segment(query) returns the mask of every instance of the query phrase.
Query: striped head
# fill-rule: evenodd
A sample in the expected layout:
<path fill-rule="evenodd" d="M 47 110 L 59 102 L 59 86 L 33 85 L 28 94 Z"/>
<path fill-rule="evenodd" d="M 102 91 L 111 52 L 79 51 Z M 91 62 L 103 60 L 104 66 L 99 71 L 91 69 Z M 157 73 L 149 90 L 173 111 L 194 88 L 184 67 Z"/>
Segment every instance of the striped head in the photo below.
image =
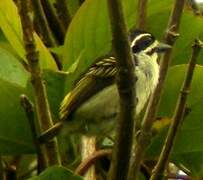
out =
<path fill-rule="evenodd" d="M 137 30 L 130 34 L 130 36 L 131 46 L 133 54 L 145 53 L 146 54 L 153 57 L 154 53 L 157 54 L 162 53 L 166 51 L 172 47 L 166 44 L 162 43 L 161 43 L 157 40 L 155 38 L 152 34 L 144 31 L 138 30 Z"/>

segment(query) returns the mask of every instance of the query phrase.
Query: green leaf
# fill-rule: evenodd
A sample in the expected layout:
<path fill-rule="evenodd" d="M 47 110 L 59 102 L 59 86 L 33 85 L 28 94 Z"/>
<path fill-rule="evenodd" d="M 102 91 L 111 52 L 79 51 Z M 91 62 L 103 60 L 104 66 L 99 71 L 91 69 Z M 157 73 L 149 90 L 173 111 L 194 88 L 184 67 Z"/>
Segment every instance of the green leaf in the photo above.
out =
<path fill-rule="evenodd" d="M 53 166 L 46 169 L 46 170 L 42 172 L 39 176 L 34 176 L 36 177 L 29 178 L 29 180 L 83 180 L 83 178 L 74 174 L 74 173 L 67 169 L 68 168 L 57 166 Z"/>
<path fill-rule="evenodd" d="M 40 62 L 39 60 L 40 66 L 44 69 L 58 70 L 57 69 L 57 67 L 55 61 L 52 56 L 48 49 L 43 43 L 42 41 L 36 33 L 34 33 L 35 43 L 36 41 L 36 47 L 39 52 L 39 56 Z"/>
<path fill-rule="evenodd" d="M 10 43 L 14 48 L 18 54 L 21 58 L 25 59 L 25 51 L 23 45 L 22 35 L 22 31 L 20 19 L 17 9 L 13 1 L 11 0 L 7 0 L 5 1 L 0 1 L 0 27 L 6 37 Z"/>
<path fill-rule="evenodd" d="M 15 4 L 12 0 L 7 0 L 5 1 L 0 1 L 0 27 L 7 39 L 13 47 L 13 48 L 20 57 L 26 61 L 24 45 L 23 44 L 23 35 L 21 23 L 19 14 L 18 13 L 17 8 Z M 34 34 L 35 41 L 37 49 L 37 51 L 39 51 L 40 60 L 40 64 L 42 68 L 45 68 L 55 70 L 57 69 L 57 67 L 54 60 L 52 56 L 37 34 Z"/>
<path fill-rule="evenodd" d="M 0 49 L 0 65 L 1 63 L 0 70 L 0 79 L 3 79 L 8 81 L 12 83 L 15 83 L 24 87 L 26 86 L 28 78 L 29 78 L 29 74 L 28 73 L 24 68 L 20 62 L 18 61 L 16 57 L 15 57 L 7 51 L 1 48 Z"/>
<path fill-rule="evenodd" d="M 74 16 L 74 15 L 78 9 L 80 5 L 79 0 L 67 0 L 67 4 L 69 11 L 69 13 L 72 15 L 70 16 Z"/>
<path fill-rule="evenodd" d="M 198 165 L 203 164 L 202 157 L 198 160 L 194 158 L 194 161 L 190 158 L 184 158 L 187 156 L 194 156 L 197 154 L 203 154 L 203 145 L 202 141 L 203 137 L 203 118 L 202 120 L 203 114 L 202 108 L 203 106 L 203 83 L 202 78 L 203 70 L 203 66 L 197 66 L 194 75 L 191 90 L 189 94 L 187 104 L 187 108 L 190 108 L 190 111 L 185 118 L 173 150 L 172 155 L 172 160 L 178 161 L 177 158 L 181 162 L 187 163 L 187 167 L 194 172 L 198 172 L 202 169 L 202 165 L 200 166 Z M 185 73 L 187 66 L 185 65 L 178 65 L 171 68 L 168 74 L 164 91 L 161 102 L 158 117 L 172 117 L 173 112 L 176 104 Z M 166 134 L 167 128 L 166 128 L 153 138 L 153 141 L 148 151 L 148 156 L 152 158 L 157 157 L 160 153 L 161 148 Z"/>
<path fill-rule="evenodd" d="M 25 89 L 16 84 L 5 81 L 1 79 L 0 80 L 0 102 L 1 100 L 0 109 L 0 154 L 7 155 L 5 154 L 10 155 L 28 153 L 32 153 L 35 151 L 32 142 L 32 138 L 30 128 L 28 122 L 28 121 L 25 116 L 24 111 L 20 105 L 20 95 L 26 93 Z"/>

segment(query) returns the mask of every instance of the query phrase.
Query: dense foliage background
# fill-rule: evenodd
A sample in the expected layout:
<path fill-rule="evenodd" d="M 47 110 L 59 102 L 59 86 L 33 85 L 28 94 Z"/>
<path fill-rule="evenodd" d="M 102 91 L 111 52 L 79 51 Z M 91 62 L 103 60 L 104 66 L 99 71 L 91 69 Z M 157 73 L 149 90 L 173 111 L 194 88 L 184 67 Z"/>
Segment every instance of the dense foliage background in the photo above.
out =
<path fill-rule="evenodd" d="M 65 95 L 71 88 L 74 82 L 85 69 L 98 57 L 106 54 L 111 51 L 111 39 L 110 24 L 108 16 L 106 0 L 87 0 L 80 6 L 79 0 L 67 0 L 68 6 L 72 19 L 65 36 L 63 44 L 58 43 L 52 47 L 46 47 L 39 35 L 34 34 L 35 40 L 40 56 L 40 65 L 43 70 L 43 78 L 45 82 L 52 113 L 53 119 L 57 121 L 58 115 L 58 109 L 61 101 Z M 33 142 L 30 127 L 20 103 L 19 98 L 21 94 L 27 94 L 33 102 L 33 93 L 30 81 L 30 76 L 24 65 L 27 63 L 23 41 L 22 31 L 20 19 L 15 3 L 11 0 L 0 1 L 0 88 L 0 154 L 3 156 L 11 156 L 33 154 L 36 152 Z M 172 63 L 169 70 L 158 115 L 162 119 L 156 121 L 154 125 L 155 133 L 152 143 L 148 149 L 147 156 L 147 160 L 156 160 L 160 152 L 168 125 L 172 116 L 188 62 L 191 55 L 191 45 L 195 38 L 203 39 L 203 16 L 195 14 L 186 4 L 180 26 L 180 36 L 175 45 L 172 58 Z M 203 53 L 201 53 L 199 59 L 195 72 L 191 90 L 187 104 L 189 111 L 185 118 L 171 157 L 171 161 L 189 171 L 191 177 L 203 177 L 203 145 L 202 141 L 203 137 L 203 113 L 202 109 L 203 105 L 203 82 L 202 78 L 203 70 Z M 173 4 L 173 0 L 156 1 L 158 0 L 149 0 L 148 5 L 147 30 L 155 35 L 160 40 L 163 38 Z M 133 0 L 122 0 L 126 23 L 129 30 L 136 26 L 136 11 L 137 1 Z M 31 179 L 48 179 L 49 173 L 54 173 L 57 178 L 66 179 L 70 177 L 66 170 L 55 167 L 50 167 L 53 169 L 49 169 L 38 177 Z M 58 55 L 63 66 L 63 70 L 59 71 L 53 57 L 53 53 Z M 28 167 L 21 171 L 28 171 Z M 29 160 L 23 163 L 32 163 Z M 81 179 L 78 177 L 72 177 L 74 179 Z"/>

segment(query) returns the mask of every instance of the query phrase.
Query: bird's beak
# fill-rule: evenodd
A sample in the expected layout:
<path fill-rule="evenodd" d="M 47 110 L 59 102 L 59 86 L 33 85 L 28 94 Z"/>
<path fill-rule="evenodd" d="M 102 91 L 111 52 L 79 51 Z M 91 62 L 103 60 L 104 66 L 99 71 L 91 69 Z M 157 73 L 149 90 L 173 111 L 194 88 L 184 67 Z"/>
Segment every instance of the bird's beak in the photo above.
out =
<path fill-rule="evenodd" d="M 168 50 L 172 48 L 170 45 L 163 43 L 159 43 L 155 50 L 157 53 L 162 53 L 167 51 Z"/>

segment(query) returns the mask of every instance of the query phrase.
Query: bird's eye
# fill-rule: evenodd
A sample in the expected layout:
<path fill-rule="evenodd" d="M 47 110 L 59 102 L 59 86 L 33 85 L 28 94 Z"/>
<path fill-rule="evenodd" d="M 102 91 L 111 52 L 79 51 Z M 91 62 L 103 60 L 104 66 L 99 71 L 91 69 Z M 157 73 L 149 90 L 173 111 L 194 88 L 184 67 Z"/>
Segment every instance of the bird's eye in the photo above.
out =
<path fill-rule="evenodd" d="M 154 40 L 149 36 L 146 36 L 138 40 L 132 48 L 133 53 L 137 53 L 141 51 L 146 49 L 147 48 L 152 44 Z"/>

